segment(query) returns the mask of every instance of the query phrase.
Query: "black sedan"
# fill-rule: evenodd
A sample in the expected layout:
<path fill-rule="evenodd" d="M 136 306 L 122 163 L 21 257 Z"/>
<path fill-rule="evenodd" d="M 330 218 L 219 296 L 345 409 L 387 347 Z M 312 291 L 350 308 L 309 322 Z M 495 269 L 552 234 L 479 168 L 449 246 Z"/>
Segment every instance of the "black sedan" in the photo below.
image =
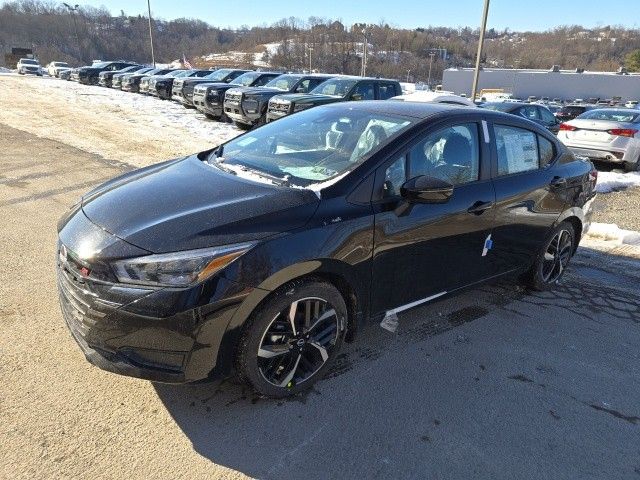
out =
<path fill-rule="evenodd" d="M 108 371 L 157 381 L 183 383 L 235 374 L 264 396 L 283 397 L 309 388 L 333 364 L 344 341 L 351 341 L 359 327 L 368 321 L 389 325 L 398 313 L 487 281 L 505 277 L 524 280 L 531 289 L 551 289 L 561 277 L 589 224 L 597 174 L 589 161 L 577 158 L 545 129 L 515 116 L 485 110 L 409 102 L 361 102 L 323 106 L 285 117 L 210 150 L 127 173 L 87 193 L 59 222 L 57 274 L 62 311 L 68 326 L 89 361 Z"/>
<path fill-rule="evenodd" d="M 482 108 L 517 115 L 539 124 L 553 133 L 558 134 L 560 122 L 546 106 L 538 104 L 534 104 L 514 102 L 491 102 L 480 105 Z"/>

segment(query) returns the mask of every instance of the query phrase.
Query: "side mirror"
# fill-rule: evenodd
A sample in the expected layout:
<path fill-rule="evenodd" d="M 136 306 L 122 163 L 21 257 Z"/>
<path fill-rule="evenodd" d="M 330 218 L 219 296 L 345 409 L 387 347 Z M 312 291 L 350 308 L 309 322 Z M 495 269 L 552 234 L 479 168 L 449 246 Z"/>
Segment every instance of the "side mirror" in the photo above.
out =
<path fill-rule="evenodd" d="M 363 100 L 363 95 L 358 93 L 355 93 L 351 95 L 351 100 L 354 101 L 359 101 Z"/>
<path fill-rule="evenodd" d="M 410 179 L 401 186 L 400 193 L 403 199 L 410 203 L 439 204 L 448 202 L 453 193 L 454 187 L 453 185 L 443 180 L 436 178 L 422 175 Z"/>

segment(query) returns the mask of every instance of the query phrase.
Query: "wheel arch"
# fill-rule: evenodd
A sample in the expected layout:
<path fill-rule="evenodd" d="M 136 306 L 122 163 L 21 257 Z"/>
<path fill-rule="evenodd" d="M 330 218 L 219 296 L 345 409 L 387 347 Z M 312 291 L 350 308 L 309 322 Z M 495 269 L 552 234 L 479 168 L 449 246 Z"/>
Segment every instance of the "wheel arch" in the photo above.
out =
<path fill-rule="evenodd" d="M 238 344 L 241 338 L 244 328 L 252 313 L 271 297 L 275 291 L 292 282 L 314 279 L 330 283 L 340 292 L 344 299 L 348 310 L 347 328 L 345 339 L 348 343 L 353 341 L 361 319 L 365 317 L 368 306 L 368 290 L 364 289 L 363 282 L 357 282 L 351 271 L 354 267 L 338 260 L 328 259 L 323 259 L 304 262 L 289 266 L 270 276 L 258 285 L 241 304 L 231 319 L 222 338 L 216 361 L 215 370 L 226 375 L 233 371 Z"/>
<path fill-rule="evenodd" d="M 561 215 L 556 222 L 556 226 L 563 222 L 568 222 L 573 226 L 575 234 L 574 253 L 577 249 L 583 234 L 584 228 L 585 217 L 583 211 L 576 207 L 575 207 L 568 210 Z"/>

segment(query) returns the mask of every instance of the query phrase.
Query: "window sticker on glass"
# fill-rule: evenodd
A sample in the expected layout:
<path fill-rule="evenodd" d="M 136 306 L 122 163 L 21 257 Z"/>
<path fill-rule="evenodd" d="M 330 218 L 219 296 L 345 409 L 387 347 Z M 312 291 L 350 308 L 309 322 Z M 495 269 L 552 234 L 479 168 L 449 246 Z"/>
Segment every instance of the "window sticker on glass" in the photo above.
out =
<path fill-rule="evenodd" d="M 536 136 L 533 132 L 517 128 L 496 126 L 495 129 L 498 152 L 498 174 L 503 175 L 533 170 L 538 169 L 538 152 Z"/>

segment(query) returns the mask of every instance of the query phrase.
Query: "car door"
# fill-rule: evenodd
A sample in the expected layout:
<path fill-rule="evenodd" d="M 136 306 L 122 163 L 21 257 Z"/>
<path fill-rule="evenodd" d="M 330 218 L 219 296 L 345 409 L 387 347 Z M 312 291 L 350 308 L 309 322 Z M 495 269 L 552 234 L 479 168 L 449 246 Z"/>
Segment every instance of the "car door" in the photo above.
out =
<path fill-rule="evenodd" d="M 501 273 L 527 267 L 532 262 L 534 255 L 538 252 L 554 224 L 566 205 L 566 179 L 557 173 L 560 171 L 551 167 L 559 153 L 554 141 L 525 126 L 504 122 L 493 124 L 494 151 L 493 181 L 496 193 L 495 224 L 492 235 L 493 251 Z"/>
<path fill-rule="evenodd" d="M 378 82 L 377 85 L 377 99 L 382 100 L 386 100 L 400 94 L 396 92 L 396 84 L 391 82 Z"/>
<path fill-rule="evenodd" d="M 375 86 L 373 82 L 369 81 L 364 81 L 356 84 L 352 91 L 348 97 L 349 100 L 375 100 Z"/>
<path fill-rule="evenodd" d="M 372 312 L 378 313 L 416 302 L 492 276 L 496 272 L 487 248 L 493 223 L 495 195 L 488 164 L 490 149 L 484 139 L 479 119 L 445 124 L 417 136 L 412 143 L 377 170 L 373 206 L 375 215 L 372 302 Z M 448 202 L 440 204 L 409 204 L 400 197 L 400 188 L 405 181 L 419 175 L 426 175 L 454 183 L 453 194 Z"/>

